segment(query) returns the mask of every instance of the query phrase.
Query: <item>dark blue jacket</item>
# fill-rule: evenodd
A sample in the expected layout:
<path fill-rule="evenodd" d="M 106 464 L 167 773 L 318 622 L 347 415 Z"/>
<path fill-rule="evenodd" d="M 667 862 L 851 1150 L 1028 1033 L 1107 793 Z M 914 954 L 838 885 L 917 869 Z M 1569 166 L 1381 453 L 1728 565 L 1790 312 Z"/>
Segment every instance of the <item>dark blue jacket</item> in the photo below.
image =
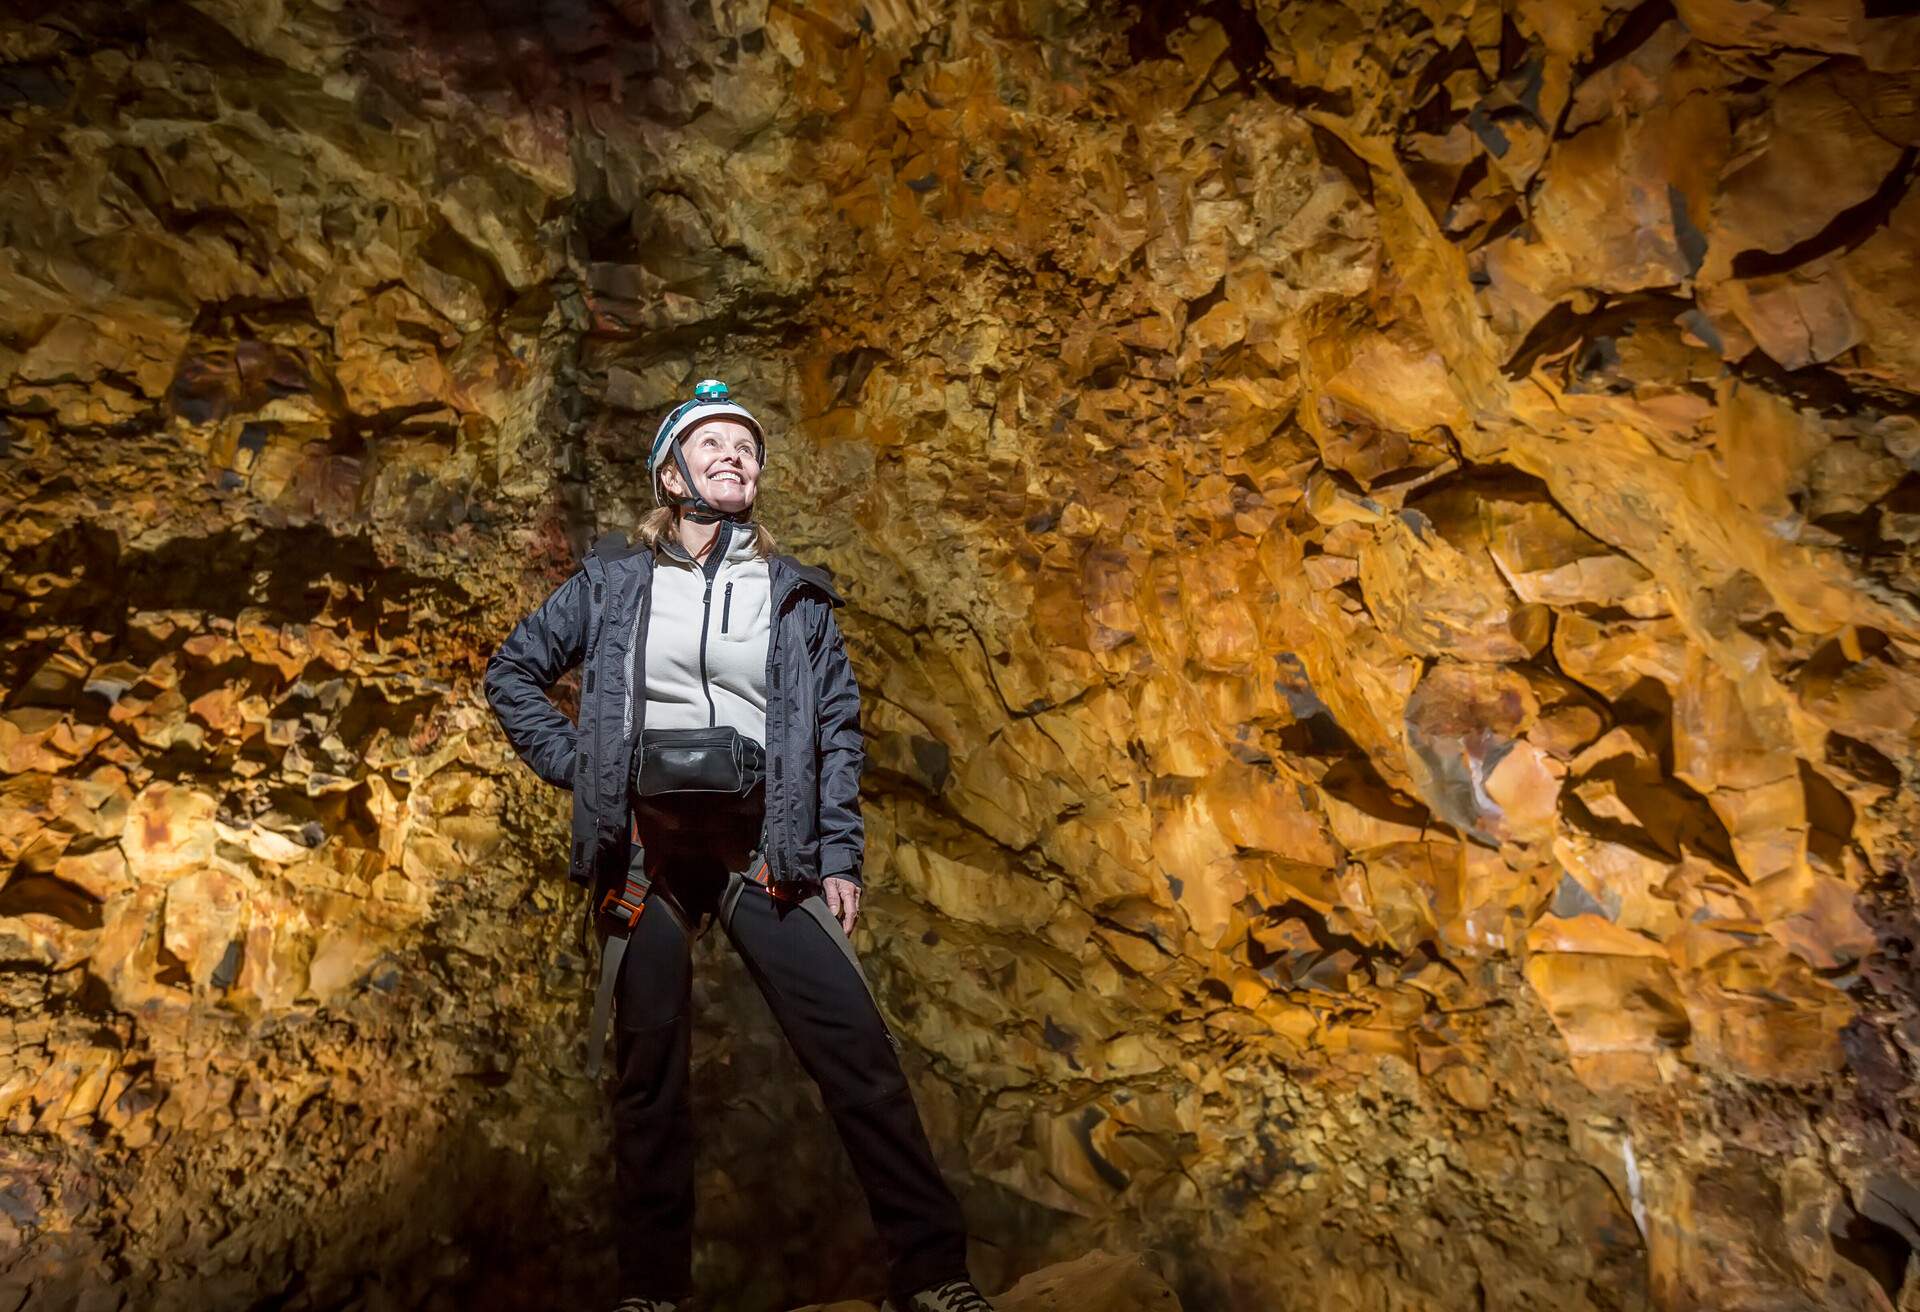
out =
<path fill-rule="evenodd" d="M 631 842 L 627 780 L 644 718 L 643 660 L 654 562 L 652 552 L 614 532 L 594 543 L 581 567 L 515 628 L 489 661 L 485 681 L 487 698 L 516 752 L 543 780 L 574 793 L 569 878 L 592 886 L 615 881 L 625 872 Z M 825 572 L 780 554 L 768 559 L 771 602 L 767 679 L 766 784 L 770 872 L 775 880 L 861 879 L 864 835 L 857 794 L 864 760 L 857 687 L 832 608 L 843 603 Z M 545 692 L 564 672 L 584 663 L 578 724 L 555 707 Z"/>

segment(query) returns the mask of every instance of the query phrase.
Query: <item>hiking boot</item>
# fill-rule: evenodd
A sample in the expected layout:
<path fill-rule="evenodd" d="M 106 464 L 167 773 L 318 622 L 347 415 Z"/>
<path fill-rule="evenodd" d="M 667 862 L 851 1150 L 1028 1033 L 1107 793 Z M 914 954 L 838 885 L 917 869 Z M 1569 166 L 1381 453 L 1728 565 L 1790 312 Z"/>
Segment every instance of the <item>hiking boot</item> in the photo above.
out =
<path fill-rule="evenodd" d="M 615 1306 L 612 1312 L 674 1312 L 678 1304 L 674 1301 L 634 1296 L 621 1299 Z"/>
<path fill-rule="evenodd" d="M 912 1295 L 903 1306 L 889 1301 L 883 1304 L 881 1312 L 995 1312 L 994 1308 L 968 1278 L 957 1278 Z"/>

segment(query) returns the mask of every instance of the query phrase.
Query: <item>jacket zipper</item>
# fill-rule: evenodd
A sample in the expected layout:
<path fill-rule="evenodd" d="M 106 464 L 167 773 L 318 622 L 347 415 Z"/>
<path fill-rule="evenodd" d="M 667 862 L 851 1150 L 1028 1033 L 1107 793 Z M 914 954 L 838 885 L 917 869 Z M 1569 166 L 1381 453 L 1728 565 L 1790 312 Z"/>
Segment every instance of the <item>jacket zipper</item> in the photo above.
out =
<path fill-rule="evenodd" d="M 717 712 L 710 688 L 707 663 L 707 644 L 710 625 L 710 608 L 713 580 L 719 566 L 717 562 L 714 571 L 706 574 L 703 602 L 703 616 L 699 656 L 701 686 L 709 707 L 709 727 L 717 724 Z"/>
<path fill-rule="evenodd" d="M 578 733 L 579 721 L 587 717 L 591 705 L 590 696 L 596 689 L 595 671 L 600 631 L 604 623 L 603 584 L 596 561 L 589 555 L 587 571 L 592 582 L 587 651 L 583 663 L 584 676 L 578 716 L 576 720 L 576 754 L 580 753 Z M 585 754 L 596 765 L 600 760 L 601 742 L 597 716 L 592 723 L 586 727 L 589 737 Z M 597 833 L 587 841 L 584 851 L 589 869 L 585 872 L 590 885 L 592 878 L 592 857 L 598 838 Z M 577 759 L 572 786 L 577 790 L 581 785 Z M 582 848 L 576 834 L 574 846 L 576 858 L 582 855 Z M 598 789 L 598 778 L 587 781 L 588 789 Z M 576 873 L 570 864 L 569 875 Z"/>
<path fill-rule="evenodd" d="M 710 725 L 719 716 L 714 709 L 714 691 L 707 683 L 707 625 L 711 622 L 714 609 L 714 580 L 707 578 L 707 595 L 701 596 L 701 692 L 707 693 L 707 721 Z"/>
<path fill-rule="evenodd" d="M 584 675 L 583 694 L 594 692 L 596 684 L 598 641 L 604 623 L 603 584 L 599 579 L 595 579 L 592 590 L 592 605 L 590 611 L 588 649 L 583 663 Z M 598 738 L 596 733 L 594 750 L 598 751 Z"/>
<path fill-rule="evenodd" d="M 726 586 L 724 593 L 723 604 L 722 629 L 723 635 L 727 634 L 730 612 L 730 602 L 733 583 L 729 582 Z"/>
<path fill-rule="evenodd" d="M 768 863 L 768 877 L 776 883 L 783 878 L 785 872 L 780 860 L 785 847 L 775 829 L 782 829 L 782 808 L 776 804 L 776 796 L 783 791 L 779 756 L 774 747 L 775 738 L 774 727 L 779 698 L 778 668 L 775 657 L 780 622 L 783 593 L 775 576 L 777 570 L 769 568 L 769 615 L 766 682 L 768 688 L 766 750 L 767 772 L 764 783 L 764 813 L 766 817 L 767 849 L 763 854 Z"/>
<path fill-rule="evenodd" d="M 628 654 L 628 676 L 626 682 L 627 712 L 623 746 L 625 750 L 622 779 L 626 779 L 632 768 L 634 754 L 644 725 L 645 700 L 635 695 L 635 680 L 644 678 L 643 650 L 649 625 L 652 584 L 652 573 L 649 569 L 646 580 L 646 585 L 638 602 L 633 630 L 633 642 Z M 629 809 L 624 826 L 631 841 L 636 833 L 636 820 Z"/>
<path fill-rule="evenodd" d="M 582 713 L 586 710 L 585 696 L 595 691 L 599 640 L 605 623 L 604 594 L 603 578 L 595 575 L 593 589 L 593 615 L 590 622 L 588 651 L 582 700 Z M 591 746 L 596 763 L 603 759 L 601 752 L 600 717 L 596 716 L 590 730 L 592 737 Z"/>
<path fill-rule="evenodd" d="M 630 745 L 635 735 L 635 691 L 637 679 L 643 674 L 642 655 L 645 641 L 646 619 L 650 605 L 651 585 L 651 572 L 649 572 L 645 589 L 637 605 L 630 636 L 630 644 L 627 653 L 627 672 L 623 713 L 623 735 Z M 645 718 L 643 705 L 640 718 Z"/>

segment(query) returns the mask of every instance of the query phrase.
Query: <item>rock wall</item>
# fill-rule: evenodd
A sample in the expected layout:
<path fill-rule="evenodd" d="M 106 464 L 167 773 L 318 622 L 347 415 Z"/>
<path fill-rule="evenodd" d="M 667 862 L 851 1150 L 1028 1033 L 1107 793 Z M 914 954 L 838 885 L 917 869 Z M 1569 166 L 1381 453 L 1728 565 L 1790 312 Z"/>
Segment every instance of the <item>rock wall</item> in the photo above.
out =
<path fill-rule="evenodd" d="M 645 509 L 642 451 L 661 410 L 700 376 L 726 377 L 775 431 L 763 513 L 787 547 L 834 568 L 866 701 L 870 896 L 859 939 L 976 1232 L 983 1284 L 1099 1244 L 1161 1251 L 1189 1308 L 1920 1308 L 1913 883 L 1920 358 L 1914 340 L 1920 21 L 1863 0 L 1109 4 L 908 0 L 95 2 L 30 7 L 0 30 L 0 489 L 4 489 L 0 844 L 0 1307 L 544 1307 L 605 1292 L 599 1097 L 581 1075 L 579 913 L 559 870 L 565 810 L 513 760 L 477 693 L 484 657 L 592 537 Z M 702 1277 L 736 1307 L 871 1291 L 880 1271 L 844 1163 L 742 973 L 712 941 L 701 944 Z"/>

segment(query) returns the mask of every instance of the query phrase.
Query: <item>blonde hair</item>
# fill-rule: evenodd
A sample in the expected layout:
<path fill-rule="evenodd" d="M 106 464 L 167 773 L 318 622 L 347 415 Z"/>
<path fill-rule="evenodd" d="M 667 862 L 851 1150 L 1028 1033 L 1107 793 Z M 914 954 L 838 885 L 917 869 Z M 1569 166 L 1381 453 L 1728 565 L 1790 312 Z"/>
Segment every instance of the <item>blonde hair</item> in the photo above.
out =
<path fill-rule="evenodd" d="M 651 549 L 658 548 L 662 540 L 676 534 L 676 514 L 674 508 L 662 506 L 649 511 L 635 527 L 635 539 Z M 751 525 L 754 535 L 753 549 L 757 557 L 765 560 L 776 552 L 777 546 L 774 536 L 762 523 L 755 521 Z"/>

